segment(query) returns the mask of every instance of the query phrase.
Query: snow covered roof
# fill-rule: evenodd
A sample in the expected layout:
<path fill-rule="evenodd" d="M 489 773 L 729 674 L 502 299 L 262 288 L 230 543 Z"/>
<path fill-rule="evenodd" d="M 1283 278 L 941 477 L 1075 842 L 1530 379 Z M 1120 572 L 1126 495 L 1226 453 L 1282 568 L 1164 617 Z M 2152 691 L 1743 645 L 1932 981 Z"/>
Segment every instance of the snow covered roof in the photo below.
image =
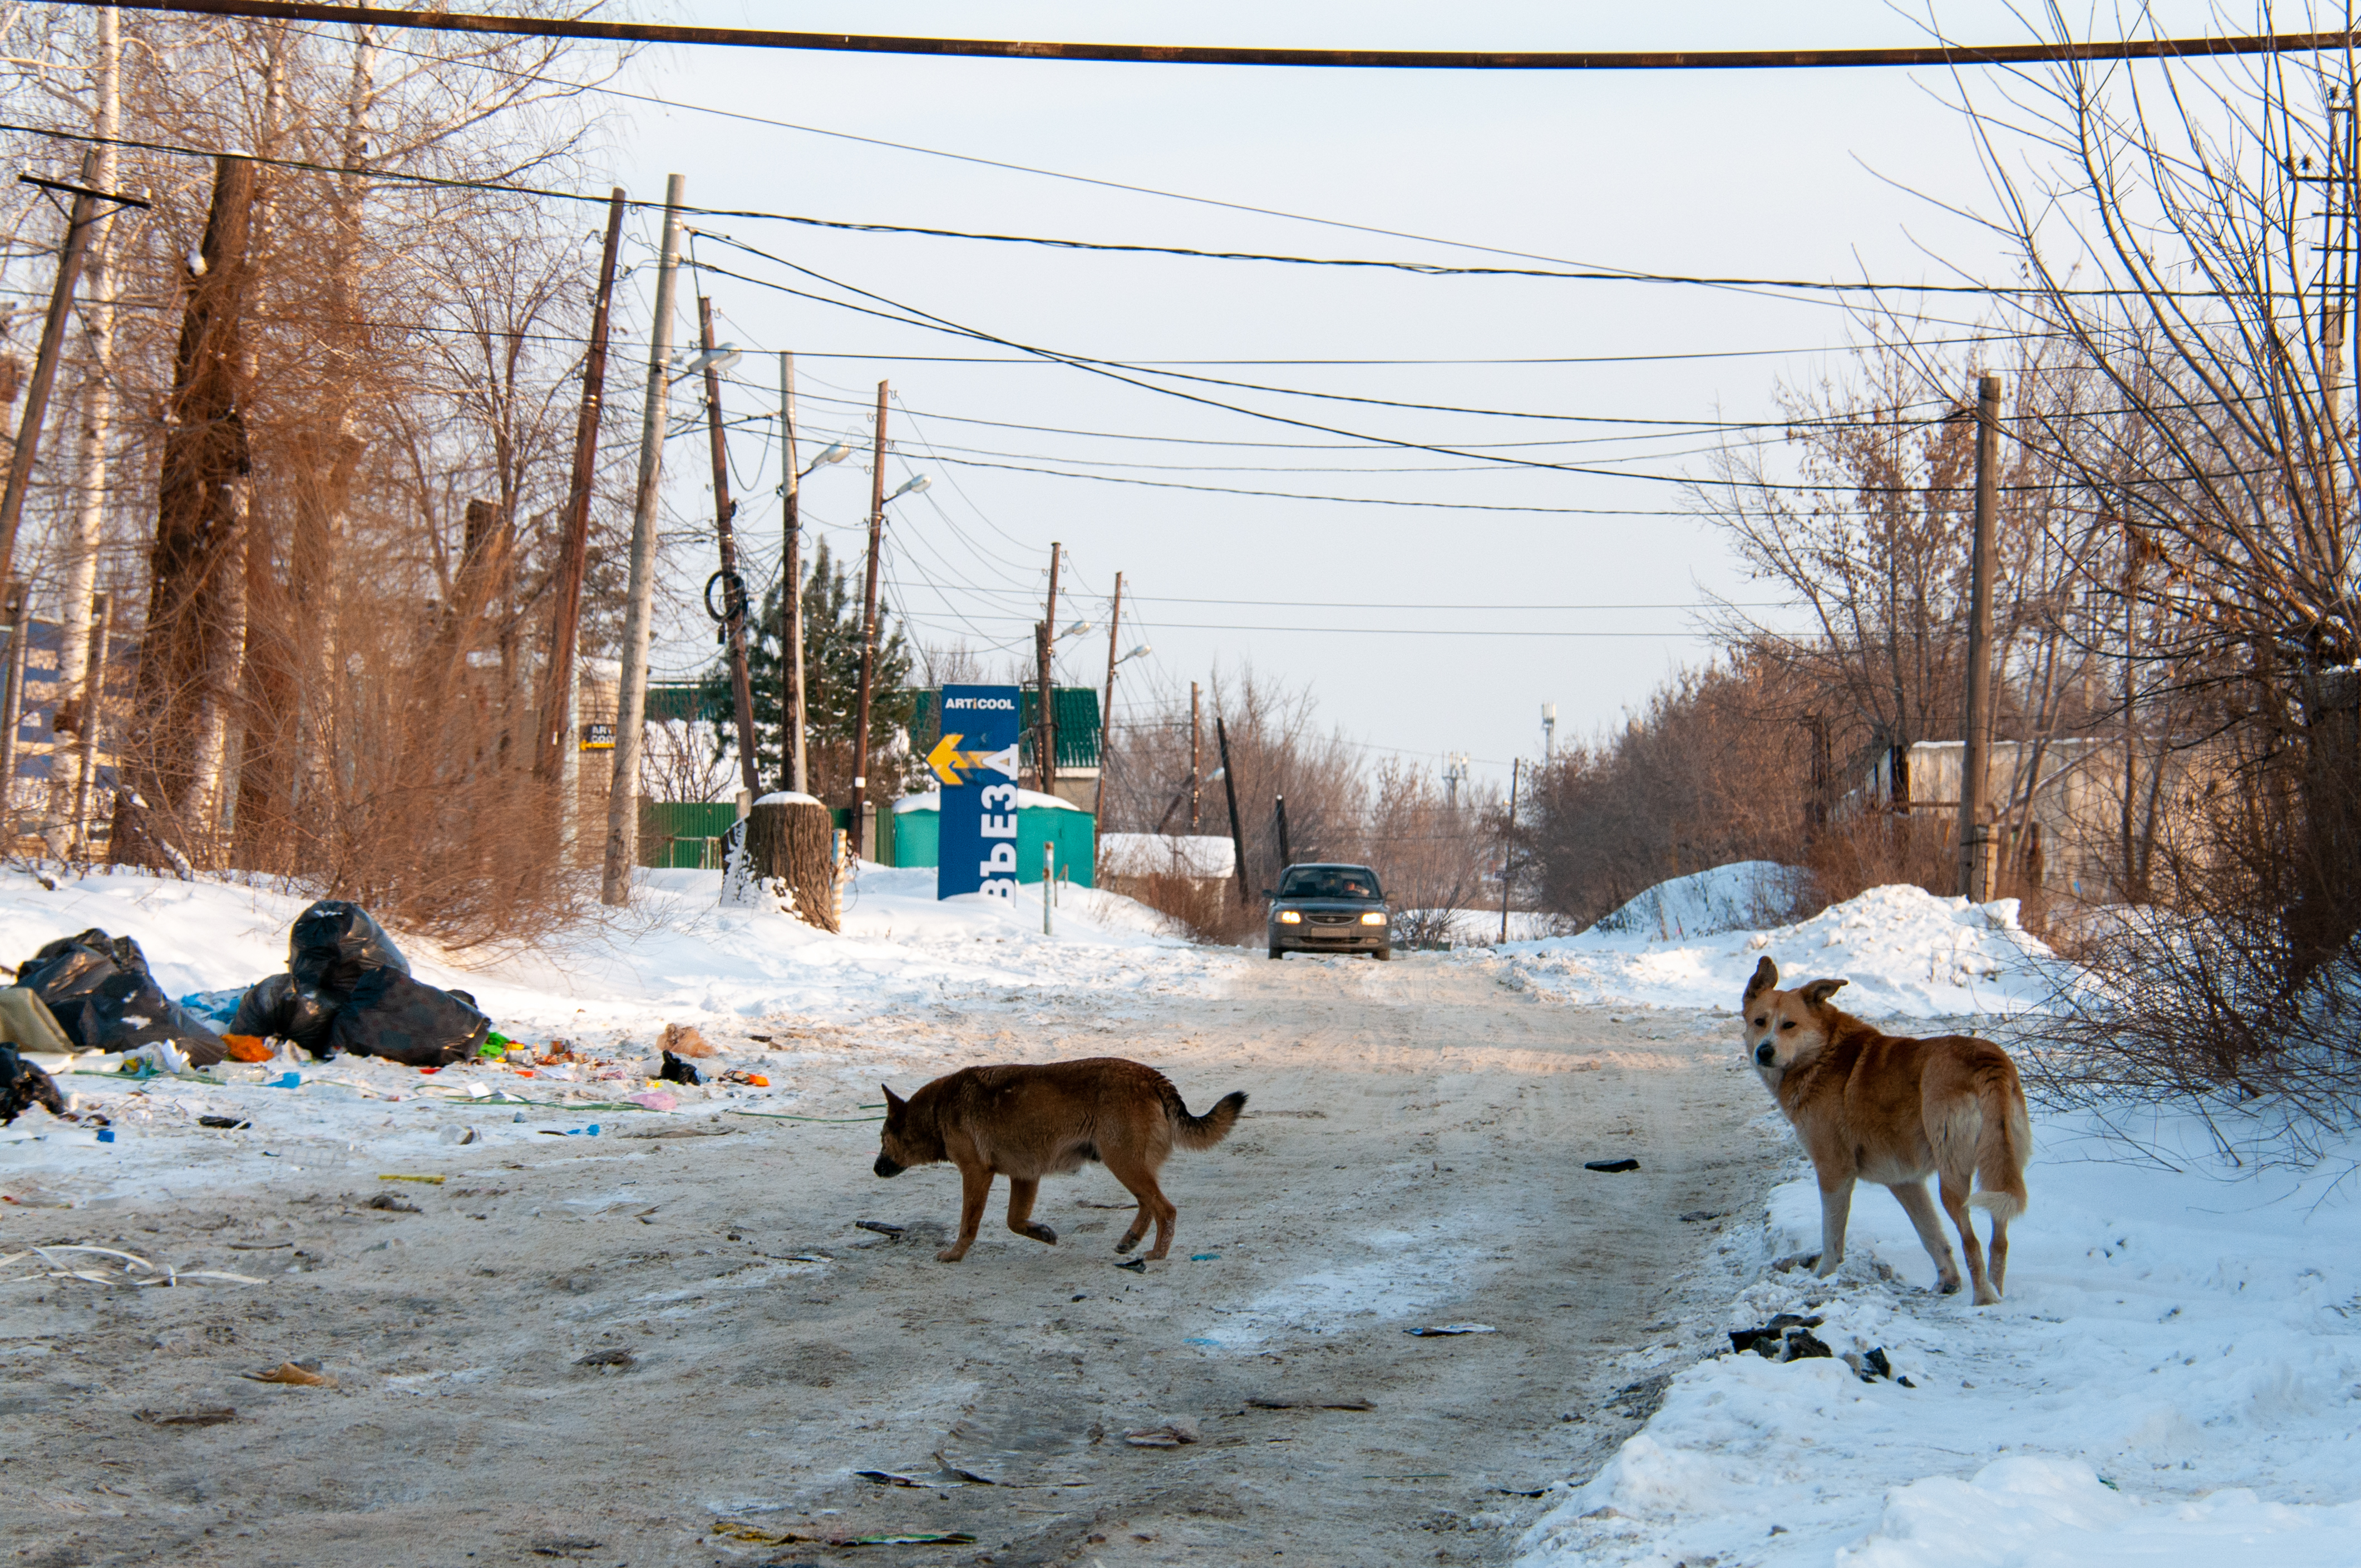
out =
<path fill-rule="evenodd" d="M 1019 789 L 1017 803 L 1019 809 L 1050 809 L 1080 811 L 1083 808 L 1060 797 L 1038 792 Z M 893 806 L 896 814 L 911 812 L 940 812 L 941 791 L 936 790 L 899 798 Z"/>
<path fill-rule="evenodd" d="M 1227 837 L 1126 833 L 1112 833 L 1099 837 L 1101 862 L 1106 874 L 1137 876 L 1174 872 L 1197 878 L 1224 878 L 1232 874 L 1235 865 L 1234 845 Z"/>

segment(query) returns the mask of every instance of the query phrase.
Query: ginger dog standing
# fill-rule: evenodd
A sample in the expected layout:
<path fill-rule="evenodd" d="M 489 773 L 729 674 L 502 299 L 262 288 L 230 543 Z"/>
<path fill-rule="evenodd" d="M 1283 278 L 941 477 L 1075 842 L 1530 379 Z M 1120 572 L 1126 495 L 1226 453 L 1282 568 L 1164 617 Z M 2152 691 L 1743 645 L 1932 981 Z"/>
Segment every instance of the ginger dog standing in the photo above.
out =
<path fill-rule="evenodd" d="M 1074 1173 L 1085 1161 L 1099 1161 L 1138 1200 L 1137 1214 L 1115 1250 L 1129 1252 L 1153 1220 L 1159 1234 L 1149 1259 L 1163 1259 L 1170 1249 L 1178 1211 L 1158 1186 L 1158 1173 L 1172 1148 L 1208 1149 L 1228 1134 L 1247 1100 L 1241 1091 L 1225 1095 L 1203 1116 L 1191 1115 L 1170 1080 L 1148 1066 L 1122 1058 L 1105 1058 L 1048 1065 L 1005 1065 L 968 1068 L 929 1082 L 906 1100 L 884 1089 L 887 1112 L 874 1171 L 887 1179 L 910 1167 L 948 1160 L 959 1165 L 963 1185 L 959 1236 L 938 1258 L 953 1263 L 963 1257 L 976 1236 L 994 1175 L 1010 1179 L 1009 1230 L 1052 1245 L 1057 1234 L 1029 1218 L 1042 1176 Z"/>
<path fill-rule="evenodd" d="M 1823 1210 L 1823 1244 L 1815 1273 L 1826 1278 L 1840 1265 L 1854 1182 L 1864 1179 L 1887 1186 L 1900 1202 L 1938 1268 L 1942 1293 L 1960 1289 L 1960 1274 L 1925 1183 L 1930 1174 L 1938 1177 L 1942 1206 L 1958 1230 L 1978 1306 L 1999 1302 L 2005 1272 L 2008 1223 L 2027 1208 L 2023 1171 L 2031 1149 L 2026 1104 L 2014 1063 L 1997 1044 L 1965 1035 L 1917 1039 L 1888 1036 L 1828 1003 L 1844 979 L 1819 979 L 1793 991 L 1779 991 L 1777 966 L 1765 956 L 1743 993 L 1745 1041 L 1756 1069 L 1795 1129 L 1815 1166 Z M 1971 1223 L 1971 1208 L 1983 1208 L 1993 1216 L 1989 1270 Z"/>

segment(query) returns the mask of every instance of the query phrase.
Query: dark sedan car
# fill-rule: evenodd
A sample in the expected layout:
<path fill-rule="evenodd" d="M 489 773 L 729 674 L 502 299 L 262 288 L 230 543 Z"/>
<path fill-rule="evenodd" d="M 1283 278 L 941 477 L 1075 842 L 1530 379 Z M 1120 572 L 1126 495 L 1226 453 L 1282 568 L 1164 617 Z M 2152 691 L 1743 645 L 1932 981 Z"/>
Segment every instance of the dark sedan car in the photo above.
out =
<path fill-rule="evenodd" d="M 1271 902 L 1268 923 L 1269 958 L 1279 960 L 1289 951 L 1364 953 L 1382 961 L 1390 959 L 1389 915 L 1377 875 L 1368 868 L 1356 865 L 1315 863 L 1289 866 L 1276 893 L 1265 891 Z"/>

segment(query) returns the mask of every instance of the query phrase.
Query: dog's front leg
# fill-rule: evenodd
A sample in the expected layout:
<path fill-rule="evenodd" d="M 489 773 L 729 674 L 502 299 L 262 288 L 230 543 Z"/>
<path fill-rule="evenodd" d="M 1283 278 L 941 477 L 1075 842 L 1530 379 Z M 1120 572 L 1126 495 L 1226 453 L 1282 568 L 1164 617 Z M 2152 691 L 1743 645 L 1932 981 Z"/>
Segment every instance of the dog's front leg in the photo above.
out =
<path fill-rule="evenodd" d="M 1841 1180 L 1834 1183 L 1823 1181 L 1820 1190 L 1823 1215 L 1823 1245 L 1814 1274 L 1824 1278 L 1834 1275 L 1842 1262 L 1845 1237 L 1848 1226 L 1850 1206 L 1855 1183 L 1849 1172 Z"/>
<path fill-rule="evenodd" d="M 939 1253 L 939 1261 L 951 1263 L 961 1260 L 976 1238 L 986 1205 L 994 1174 L 989 1167 L 963 1167 L 961 1170 L 962 1202 L 960 1230 L 953 1245 Z"/>
<path fill-rule="evenodd" d="M 1051 1227 L 1030 1220 L 1030 1214 L 1038 1195 L 1038 1180 L 1031 1179 L 1012 1178 L 1007 1225 L 1013 1232 L 1049 1245 L 1055 1245 L 1058 1236 Z"/>

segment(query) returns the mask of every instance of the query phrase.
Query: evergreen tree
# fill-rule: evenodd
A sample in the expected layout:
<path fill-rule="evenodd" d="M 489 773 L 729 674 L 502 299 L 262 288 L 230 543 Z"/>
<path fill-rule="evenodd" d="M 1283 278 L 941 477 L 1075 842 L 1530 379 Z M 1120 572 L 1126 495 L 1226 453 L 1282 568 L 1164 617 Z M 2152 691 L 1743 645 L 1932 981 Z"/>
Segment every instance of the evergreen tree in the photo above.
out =
<path fill-rule="evenodd" d="M 807 759 L 809 793 L 839 805 L 851 789 L 859 689 L 862 635 L 861 593 L 821 537 L 818 541 L 801 588 L 807 720 Z M 779 630 L 779 591 L 775 587 L 764 596 L 758 618 L 749 628 L 748 654 L 758 773 L 785 789 L 791 764 L 782 729 L 785 684 Z M 916 695 L 906 685 L 913 661 L 902 633 L 882 598 L 879 608 L 880 636 L 871 704 L 872 797 L 899 793 L 898 771 L 881 753 L 913 719 Z M 703 677 L 699 706 L 718 718 L 718 740 L 723 747 L 734 746 L 736 724 L 725 653 Z"/>

